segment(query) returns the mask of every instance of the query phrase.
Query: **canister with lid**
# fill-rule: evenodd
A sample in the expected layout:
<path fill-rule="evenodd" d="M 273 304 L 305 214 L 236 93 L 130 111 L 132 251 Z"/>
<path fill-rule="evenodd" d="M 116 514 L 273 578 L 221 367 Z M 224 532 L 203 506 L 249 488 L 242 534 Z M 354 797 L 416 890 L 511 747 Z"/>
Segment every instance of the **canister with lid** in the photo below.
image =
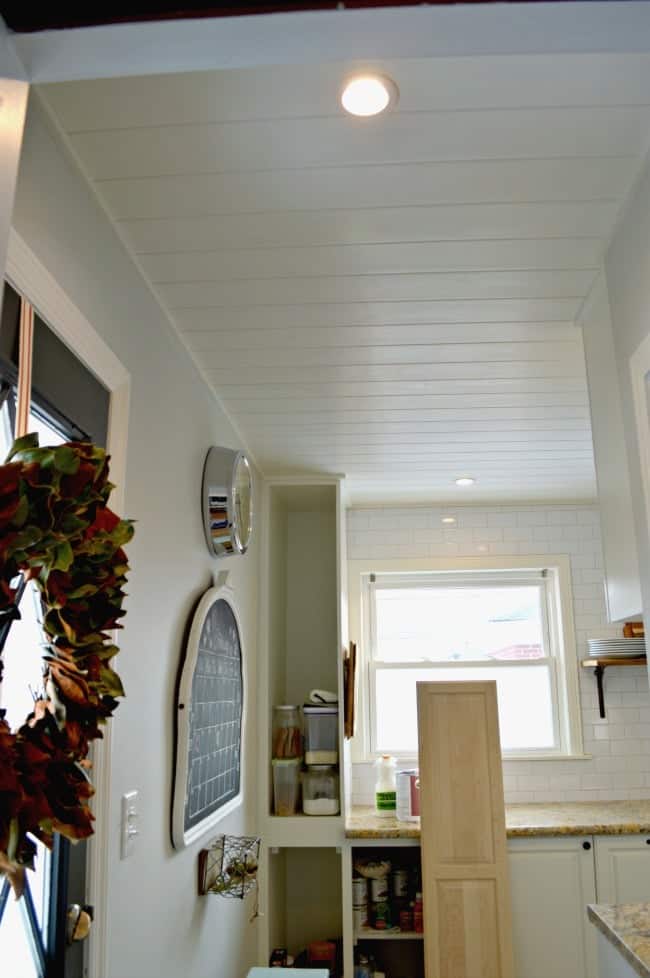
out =
<path fill-rule="evenodd" d="M 336 815 L 339 811 L 339 786 L 338 774 L 331 765 L 312 765 L 302 774 L 303 788 L 303 812 L 307 815 Z"/>
<path fill-rule="evenodd" d="M 316 765 L 325 764 L 334 765 L 338 763 L 338 706 L 334 704 L 305 704 L 303 710 L 305 733 L 305 764 L 310 765 Z"/>
<path fill-rule="evenodd" d="M 274 814 L 281 816 L 291 816 L 297 814 L 300 791 L 300 773 L 301 761 L 297 759 L 273 759 L 272 763 L 273 771 L 274 805 Z"/>
<path fill-rule="evenodd" d="M 302 738 L 300 716 L 300 711 L 298 705 L 275 705 L 273 709 L 272 756 L 277 759 L 293 759 L 302 757 Z"/>

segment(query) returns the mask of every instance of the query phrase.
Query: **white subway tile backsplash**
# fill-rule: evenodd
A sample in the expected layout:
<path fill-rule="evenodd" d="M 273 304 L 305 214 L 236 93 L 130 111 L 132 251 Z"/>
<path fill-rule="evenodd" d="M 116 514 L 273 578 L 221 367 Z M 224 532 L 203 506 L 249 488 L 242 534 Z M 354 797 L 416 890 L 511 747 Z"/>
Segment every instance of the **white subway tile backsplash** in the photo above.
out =
<path fill-rule="evenodd" d="M 487 511 L 487 525 L 493 527 L 513 527 L 517 525 L 517 516 L 516 512 L 503 510 L 498 510 L 496 509 Z"/>
<path fill-rule="evenodd" d="M 458 526 L 465 528 L 479 528 L 488 526 L 488 514 L 484 511 L 465 508 L 449 514 L 456 516 Z"/>
<path fill-rule="evenodd" d="M 348 514 L 348 550 L 350 559 L 388 559 L 396 554 L 415 557 L 474 556 L 481 554 L 565 554 L 570 557 L 574 600 L 574 616 L 579 658 L 587 654 L 587 637 L 598 635 L 619 635 L 620 628 L 606 623 L 599 519 L 597 506 L 541 506 L 377 508 L 351 510 Z M 585 753 L 592 756 L 585 760 L 553 761 L 504 761 L 504 787 L 508 803 L 539 801 L 650 798 L 650 690 L 645 668 L 620 670 L 608 669 L 605 678 L 606 718 L 600 718 L 594 678 L 591 671 L 580 669 L 579 676 Z M 372 804 L 374 796 L 374 768 L 372 764 L 354 765 L 352 796 L 354 804 Z M 455 515 L 456 525 L 441 524 L 442 515 Z"/>
<path fill-rule="evenodd" d="M 576 524 L 579 521 L 577 515 L 578 511 L 576 508 L 572 507 L 567 509 L 549 509 L 548 514 L 548 521 L 549 525 L 559 524 L 564 525 Z"/>

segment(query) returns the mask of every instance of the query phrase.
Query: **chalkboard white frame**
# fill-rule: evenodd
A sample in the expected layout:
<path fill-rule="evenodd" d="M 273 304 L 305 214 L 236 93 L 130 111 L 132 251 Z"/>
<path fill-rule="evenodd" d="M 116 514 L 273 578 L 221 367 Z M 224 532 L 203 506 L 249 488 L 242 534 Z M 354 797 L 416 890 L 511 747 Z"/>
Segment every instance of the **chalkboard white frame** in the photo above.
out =
<path fill-rule="evenodd" d="M 244 797 L 245 739 L 247 704 L 247 670 L 242 627 L 232 590 L 227 584 L 228 572 L 222 572 L 215 581 L 215 586 L 208 589 L 199 601 L 193 616 L 176 695 L 175 709 L 176 731 L 176 759 L 174 775 L 171 827 L 172 843 L 176 849 L 187 847 L 210 832 L 225 817 L 242 805 Z M 240 777 L 238 793 L 195 825 L 186 830 L 185 821 L 190 748 L 190 725 L 193 677 L 199 653 L 199 644 L 205 622 L 214 604 L 221 600 L 225 601 L 233 614 L 239 637 L 242 684 L 242 701 L 240 731 Z"/>

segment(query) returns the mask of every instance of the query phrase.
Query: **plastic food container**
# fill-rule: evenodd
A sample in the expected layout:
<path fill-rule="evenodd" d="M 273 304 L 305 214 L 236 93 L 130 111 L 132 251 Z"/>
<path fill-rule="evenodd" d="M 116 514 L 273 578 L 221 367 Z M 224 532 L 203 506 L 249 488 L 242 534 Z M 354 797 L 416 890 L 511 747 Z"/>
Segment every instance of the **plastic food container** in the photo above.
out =
<path fill-rule="evenodd" d="M 315 765 L 303 773 L 303 812 L 307 815 L 337 815 L 339 810 L 338 774 L 330 765 Z"/>
<path fill-rule="evenodd" d="M 289 816 L 297 814 L 300 794 L 300 775 L 301 763 L 300 759 L 272 759 L 273 775 L 274 801 L 274 814 L 280 816 Z"/>
<path fill-rule="evenodd" d="M 302 758 L 302 737 L 299 706 L 295 705 L 277 705 L 273 709 L 272 757 L 281 759 Z"/>
<path fill-rule="evenodd" d="M 334 765 L 338 763 L 338 706 L 320 705 L 312 705 L 308 704 L 303 707 L 305 734 L 305 764 L 310 765 Z"/>

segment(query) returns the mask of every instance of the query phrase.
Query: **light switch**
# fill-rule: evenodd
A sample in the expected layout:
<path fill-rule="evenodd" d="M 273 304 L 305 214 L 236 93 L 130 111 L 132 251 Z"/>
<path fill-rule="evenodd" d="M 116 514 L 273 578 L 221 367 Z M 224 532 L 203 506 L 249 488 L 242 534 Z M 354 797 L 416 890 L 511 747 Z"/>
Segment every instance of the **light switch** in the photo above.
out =
<path fill-rule="evenodd" d="M 123 795 L 121 803 L 121 859 L 126 859 L 133 854 L 136 839 L 139 834 L 139 829 L 138 825 L 139 815 L 137 804 L 138 800 L 138 792 L 134 790 Z"/>

